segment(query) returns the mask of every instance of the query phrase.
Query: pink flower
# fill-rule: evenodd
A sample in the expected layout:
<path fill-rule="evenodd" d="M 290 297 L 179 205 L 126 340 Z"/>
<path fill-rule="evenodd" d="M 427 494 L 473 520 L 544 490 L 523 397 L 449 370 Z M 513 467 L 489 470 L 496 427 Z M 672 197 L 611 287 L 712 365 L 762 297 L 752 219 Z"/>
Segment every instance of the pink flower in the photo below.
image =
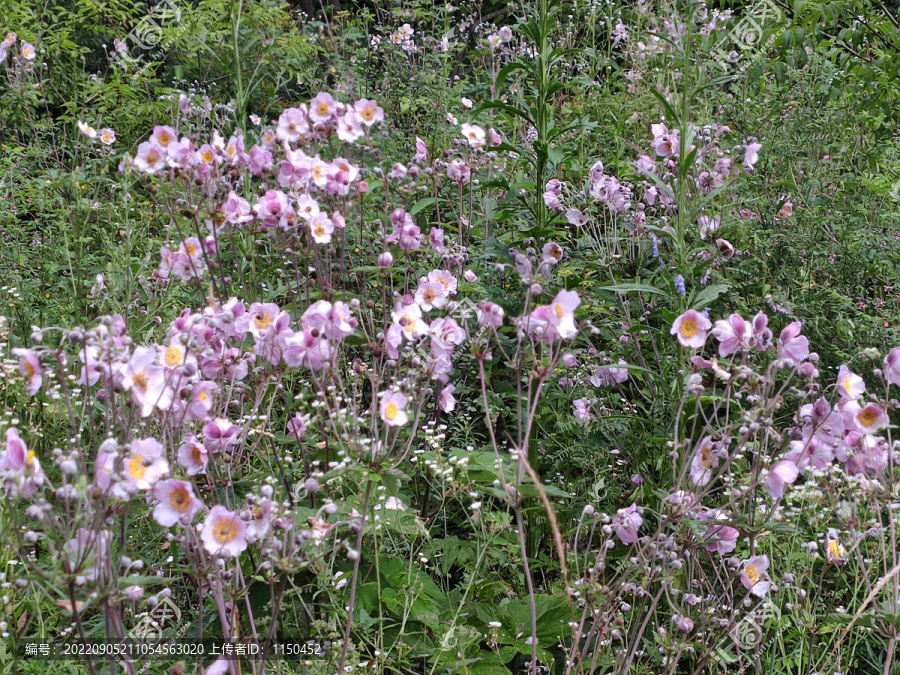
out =
<path fill-rule="evenodd" d="M 288 427 L 287 435 L 299 440 L 304 434 L 309 422 L 308 417 L 298 412 L 289 420 L 287 425 Z"/>
<path fill-rule="evenodd" d="M 195 435 L 191 433 L 186 434 L 180 447 L 177 454 L 177 460 L 180 465 L 185 468 L 188 474 L 192 476 L 206 473 L 206 468 L 209 460 L 208 451 L 205 445 L 199 442 Z"/>
<path fill-rule="evenodd" d="M 425 143 L 422 139 L 417 136 L 415 146 L 416 152 L 412 162 L 420 164 L 426 161 L 427 157 L 427 147 Z"/>
<path fill-rule="evenodd" d="M 721 216 L 712 217 L 705 215 L 701 215 L 698 219 L 698 224 L 700 232 L 700 236 L 701 240 L 705 240 L 708 234 L 715 233 L 720 228 L 721 222 Z"/>
<path fill-rule="evenodd" d="M 723 555 L 735 550 L 739 535 L 739 531 L 735 528 L 723 525 L 710 525 L 703 534 L 703 539 L 706 540 L 705 549 L 712 552 L 713 551 Z"/>
<path fill-rule="evenodd" d="M 354 104 L 354 110 L 361 120 L 362 124 L 370 127 L 376 122 L 384 121 L 384 110 L 377 104 L 375 100 L 371 100 L 361 99 Z"/>
<path fill-rule="evenodd" d="M 752 327 L 751 346 L 754 346 L 761 351 L 764 351 L 771 346 L 772 336 L 772 332 L 768 327 L 768 318 L 763 312 L 759 312 L 754 318 L 752 322 Z"/>
<path fill-rule="evenodd" d="M 305 106 L 298 108 L 290 108 L 285 110 L 279 118 L 276 133 L 276 138 L 281 141 L 294 142 L 298 141 L 308 133 L 309 128 Z"/>
<path fill-rule="evenodd" d="M 444 230 L 434 227 L 432 227 L 429 233 L 429 243 L 435 254 L 442 255 L 446 252 L 446 248 L 444 245 Z"/>
<path fill-rule="evenodd" d="M 585 398 L 580 398 L 573 401 L 574 409 L 574 415 L 577 420 L 581 422 L 588 422 L 593 418 L 590 409 L 590 401 Z"/>
<path fill-rule="evenodd" d="M 458 286 L 458 281 L 454 276 L 445 270 L 434 270 L 428 274 L 427 279 L 430 282 L 437 282 L 441 283 L 448 294 L 452 294 L 456 293 Z"/>
<path fill-rule="evenodd" d="M 719 356 L 724 357 L 742 351 L 748 351 L 753 344 L 753 325 L 736 314 L 731 314 L 727 320 L 720 320 L 716 322 L 712 332 L 720 342 L 719 349 Z"/>
<path fill-rule="evenodd" d="M 19 371 L 26 379 L 26 391 L 31 395 L 36 394 L 41 388 L 43 379 L 41 362 L 36 353 L 30 350 L 18 348 L 12 350 L 13 354 L 20 357 L 19 367 Z"/>
<path fill-rule="evenodd" d="M 799 367 L 804 360 L 808 358 L 809 354 L 809 342 L 807 337 L 800 335 L 802 328 L 801 322 L 796 321 L 789 324 L 782 330 L 777 345 L 777 349 L 779 357 L 788 361 L 795 367 Z"/>
<path fill-rule="evenodd" d="M 210 419 L 210 413 L 213 403 L 213 393 L 217 387 L 216 383 L 212 381 L 200 381 L 193 384 L 191 391 L 190 399 L 186 411 L 187 418 L 198 421 L 206 421 Z"/>
<path fill-rule="evenodd" d="M 477 312 L 479 325 L 486 328 L 498 329 L 503 325 L 504 312 L 503 308 L 494 303 L 483 301 L 478 307 Z"/>
<path fill-rule="evenodd" d="M 675 130 L 669 131 L 665 124 L 660 123 L 651 125 L 651 130 L 654 136 L 651 146 L 658 157 L 670 157 L 679 154 L 680 148 L 679 131 Z"/>
<path fill-rule="evenodd" d="M 328 340 L 321 336 L 314 335 L 313 329 L 305 329 L 297 333 L 286 331 L 279 336 L 279 343 L 283 352 L 284 362 L 291 367 L 296 367 L 302 364 L 317 372 L 330 363 L 331 356 L 334 350 Z"/>
<path fill-rule="evenodd" d="M 887 355 L 884 360 L 883 367 L 884 374 L 888 382 L 893 385 L 900 386 L 900 347 L 894 347 Z"/>
<path fill-rule="evenodd" d="M 133 165 L 138 171 L 152 175 L 166 166 L 164 149 L 155 143 L 149 142 L 144 142 L 139 145 L 136 157 L 133 161 Z"/>
<path fill-rule="evenodd" d="M 629 545 L 635 543 L 638 538 L 638 531 L 643 522 L 643 518 L 638 511 L 638 507 L 634 503 L 625 509 L 619 509 L 612 520 L 612 527 L 616 535 L 624 544 Z"/>
<path fill-rule="evenodd" d="M 337 133 L 339 140 L 348 143 L 354 143 L 360 138 L 364 136 L 364 132 L 362 126 L 364 122 L 355 110 L 349 110 L 337 120 Z"/>
<path fill-rule="evenodd" d="M 172 479 L 157 482 L 152 495 L 159 501 L 153 512 L 153 516 L 157 523 L 163 527 L 170 527 L 178 523 L 182 525 L 190 525 L 197 511 L 203 506 L 202 501 L 194 495 L 193 487 L 189 482 Z"/>
<path fill-rule="evenodd" d="M 552 266 L 556 264 L 562 259 L 564 251 L 562 247 L 553 242 L 547 242 L 542 249 L 542 263 L 549 266 Z"/>
<path fill-rule="evenodd" d="M 75 533 L 75 537 L 68 541 L 63 548 L 68 558 L 68 567 L 71 572 L 92 581 L 98 579 L 102 570 L 108 569 L 110 564 L 109 550 L 112 536 L 108 530 L 102 530 L 98 532 L 84 528 L 78 528 Z"/>
<path fill-rule="evenodd" d="M 678 340 L 681 345 L 688 348 L 699 349 L 704 346 L 707 336 L 707 331 L 711 328 L 712 324 L 710 320 L 695 310 L 691 309 L 676 318 L 670 330 L 670 334 L 678 336 Z"/>
<path fill-rule="evenodd" d="M 201 538 L 205 549 L 211 555 L 221 555 L 227 557 L 238 557 L 247 547 L 247 529 L 246 525 L 236 512 L 230 511 L 223 506 L 215 505 L 210 511 L 203 523 Z"/>
<path fill-rule="evenodd" d="M 164 448 L 155 438 L 132 440 L 130 454 L 123 459 L 123 468 L 126 479 L 133 485 L 141 490 L 148 490 L 154 486 L 161 477 L 169 472 L 169 466 L 167 461 L 164 457 Z"/>
<path fill-rule="evenodd" d="M 590 379 L 590 383 L 596 387 L 612 386 L 614 384 L 621 384 L 627 380 L 629 372 L 627 368 L 628 364 L 625 360 L 619 358 L 618 365 L 626 367 L 618 368 L 607 366 L 603 366 L 596 368 Z"/>
<path fill-rule="evenodd" d="M 440 407 L 443 412 L 448 413 L 452 412 L 456 406 L 456 400 L 453 394 L 455 391 L 455 386 L 451 384 L 444 387 L 439 395 L 438 402 Z"/>
<path fill-rule="evenodd" d="M 253 219 L 249 202 L 231 190 L 222 208 L 226 218 L 226 222 L 233 224 L 240 224 L 252 221 Z"/>
<path fill-rule="evenodd" d="M 131 391 L 133 399 L 140 408 L 142 417 L 148 417 L 156 407 L 164 411 L 170 407 L 174 397 L 174 392 L 167 382 L 166 370 L 158 365 L 155 350 L 140 346 L 135 349 L 132 357 L 122 370 L 122 384 L 125 389 Z"/>
<path fill-rule="evenodd" d="M 445 306 L 448 299 L 443 285 L 438 282 L 431 282 L 423 280 L 419 285 L 414 297 L 417 304 L 426 312 L 430 311 L 435 308 L 439 308 Z"/>
<path fill-rule="evenodd" d="M 77 121 L 77 126 L 80 132 L 84 135 L 91 139 L 95 139 L 99 133 L 95 129 L 88 124 L 80 121 Z"/>
<path fill-rule="evenodd" d="M 328 123 L 337 110 L 337 103 L 330 94 L 323 92 L 316 95 L 311 101 L 309 105 L 309 119 L 317 123 Z"/>
<path fill-rule="evenodd" d="M 333 223 L 324 213 L 320 213 L 309 220 L 309 228 L 314 241 L 319 244 L 327 244 L 331 242 L 333 232 L 335 228 Z"/>
<path fill-rule="evenodd" d="M 719 466 L 720 459 L 719 454 L 710 436 L 707 436 L 702 439 L 697 448 L 692 459 L 690 470 L 690 475 L 691 479 L 696 485 L 703 486 L 708 484 L 712 477 L 712 471 Z"/>
<path fill-rule="evenodd" d="M 749 143 L 746 147 L 743 163 L 745 170 L 752 171 L 753 167 L 759 160 L 758 152 L 761 148 L 762 144 L 753 142 L 755 143 Z"/>
<path fill-rule="evenodd" d="M 256 205 L 254 209 L 257 214 L 258 219 L 270 228 L 279 227 L 283 229 L 288 229 L 297 223 L 297 216 L 292 207 L 288 198 L 283 192 L 269 189 Z"/>
<path fill-rule="evenodd" d="M 857 430 L 867 435 L 875 435 L 879 429 L 889 424 L 889 419 L 884 409 L 873 403 L 869 403 L 862 407 L 857 401 L 849 401 L 844 405 L 843 410 L 845 419 L 849 417 Z"/>
<path fill-rule="evenodd" d="M 814 436 L 809 438 L 789 442 L 792 450 L 785 456 L 785 460 L 795 464 L 798 472 L 805 470 L 809 466 L 818 469 L 824 469 L 835 457 L 830 445 L 820 441 L 818 437 Z"/>
<path fill-rule="evenodd" d="M 203 427 L 204 444 L 209 452 L 224 452 L 229 450 L 239 442 L 240 438 L 240 428 L 224 418 L 218 418 Z"/>
<path fill-rule="evenodd" d="M 358 325 L 358 321 L 354 317 L 351 309 L 346 303 L 338 301 L 333 304 L 327 301 L 321 300 L 310 305 L 301 317 L 301 324 L 304 329 L 316 329 L 330 340 L 340 341 L 346 336 L 351 334 Z"/>
<path fill-rule="evenodd" d="M 846 365 L 841 365 L 837 377 L 837 391 L 842 400 L 858 400 L 865 392 L 865 384 L 862 378 L 849 370 Z"/>
<path fill-rule="evenodd" d="M 219 658 L 205 669 L 203 675 L 225 675 L 229 672 L 230 662 L 228 658 L 223 656 Z"/>
<path fill-rule="evenodd" d="M 427 334 L 430 329 L 427 323 L 422 320 L 422 312 L 420 308 L 410 296 L 403 296 L 398 302 L 392 314 L 392 318 L 393 322 L 401 327 L 403 337 L 408 340 L 412 341 Z"/>
<path fill-rule="evenodd" d="M 471 147 L 479 148 L 484 147 L 486 140 L 486 133 L 484 129 L 476 125 L 465 123 L 461 124 L 461 131 L 463 136 Z"/>
<path fill-rule="evenodd" d="M 799 471 L 797 466 L 794 462 L 787 460 L 780 460 L 771 467 L 764 488 L 767 493 L 774 499 L 779 500 L 783 495 L 787 484 L 793 484 L 799 475 Z"/>
<path fill-rule="evenodd" d="M 399 392 L 383 392 L 380 407 L 380 415 L 383 422 L 389 426 L 401 426 L 405 424 L 409 421 L 409 416 L 406 410 L 408 400 L 406 396 Z"/>
<path fill-rule="evenodd" d="M 580 304 L 580 299 L 577 293 L 573 291 L 561 290 L 548 307 L 547 320 L 551 329 L 550 333 L 561 339 L 571 339 L 577 336 L 578 330 L 574 320 L 574 312 Z"/>
<path fill-rule="evenodd" d="M 11 427 L 6 430 L 6 443 L 4 451 L 0 457 L 0 474 L 3 478 L 3 484 L 10 498 L 29 497 L 39 488 L 43 485 L 45 477 L 40 462 L 33 451 L 29 451 L 20 436 L 16 427 Z"/>
<path fill-rule="evenodd" d="M 741 583 L 751 594 L 761 598 L 767 594 L 772 585 L 766 574 L 770 564 L 768 556 L 763 555 L 761 556 L 754 556 L 745 562 L 743 570 L 741 574 Z"/>
<path fill-rule="evenodd" d="M 29 61 L 35 59 L 36 55 L 36 51 L 34 46 L 26 41 L 23 40 L 21 50 L 22 57 Z"/>

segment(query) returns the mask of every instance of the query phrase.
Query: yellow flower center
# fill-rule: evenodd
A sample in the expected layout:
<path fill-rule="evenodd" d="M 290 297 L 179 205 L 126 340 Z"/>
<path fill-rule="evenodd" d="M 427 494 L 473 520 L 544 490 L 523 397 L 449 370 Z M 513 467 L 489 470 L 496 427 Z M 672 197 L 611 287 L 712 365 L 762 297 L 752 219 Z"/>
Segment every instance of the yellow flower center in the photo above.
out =
<path fill-rule="evenodd" d="M 143 456 L 138 455 L 133 458 L 132 459 L 129 464 L 129 473 L 136 479 L 141 479 L 145 475 L 147 467 L 145 465 Z"/>
<path fill-rule="evenodd" d="M 254 322 L 257 328 L 261 330 L 269 326 L 271 322 L 271 319 L 268 314 L 261 313 L 254 318 Z"/>
<path fill-rule="evenodd" d="M 147 390 L 149 384 L 147 375 L 143 371 L 138 373 L 134 377 L 134 385 L 143 391 Z"/>
<path fill-rule="evenodd" d="M 563 307 L 559 304 L 555 304 L 557 305 L 554 305 L 554 312 L 557 318 L 561 320 L 563 317 L 565 312 Z"/>
<path fill-rule="evenodd" d="M 709 467 L 710 463 L 711 448 L 708 446 L 701 448 L 701 464 L 704 469 Z"/>
<path fill-rule="evenodd" d="M 365 121 L 371 121 L 374 117 L 375 113 L 375 109 L 371 107 L 366 107 L 362 112 L 362 116 Z"/>
<path fill-rule="evenodd" d="M 200 391 L 197 396 L 197 400 L 205 400 L 209 397 L 207 395 L 204 391 Z"/>
<path fill-rule="evenodd" d="M 415 331 L 416 322 L 407 315 L 405 315 L 401 318 L 406 321 L 404 325 L 402 321 L 400 322 L 403 326 L 405 332 L 411 333 Z"/>
<path fill-rule="evenodd" d="M 831 556 L 836 559 L 841 559 L 845 551 L 837 540 L 833 540 L 829 542 L 828 550 Z"/>
<path fill-rule="evenodd" d="M 148 165 L 152 167 L 155 166 L 160 159 L 160 155 L 155 151 L 150 151 L 147 156 L 146 161 Z"/>
<path fill-rule="evenodd" d="M 204 163 L 211 163 L 214 158 L 212 151 L 208 149 L 202 153 L 201 158 Z"/>
<path fill-rule="evenodd" d="M 35 452 L 33 451 L 29 451 L 27 457 L 26 461 L 26 465 L 30 467 L 32 466 L 35 459 Z"/>
<path fill-rule="evenodd" d="M 851 393 L 851 381 L 849 376 L 846 376 L 844 380 L 843 385 L 847 393 Z"/>
<path fill-rule="evenodd" d="M 434 301 L 436 297 L 436 293 L 431 289 L 427 289 L 424 294 L 424 297 L 426 301 L 430 303 Z"/>
<path fill-rule="evenodd" d="M 202 464 L 201 450 L 199 446 L 194 446 L 191 451 L 192 459 L 198 464 Z"/>
<path fill-rule="evenodd" d="M 396 418 L 399 412 L 399 408 L 395 403 L 391 402 L 386 407 L 385 411 L 385 415 L 390 421 Z"/>
<path fill-rule="evenodd" d="M 36 373 L 36 371 L 32 365 L 28 362 L 26 360 L 23 364 L 26 376 L 29 378 L 33 378 Z"/>
<path fill-rule="evenodd" d="M 682 336 L 690 338 L 697 334 L 698 328 L 696 321 L 692 319 L 685 319 L 682 323 L 680 328 L 680 332 Z"/>
<path fill-rule="evenodd" d="M 317 113 L 321 116 L 325 116 L 329 114 L 329 108 L 328 103 L 322 102 L 317 105 Z"/>
<path fill-rule="evenodd" d="M 189 256 L 193 256 L 197 253 L 198 249 L 197 247 L 192 244 L 186 244 L 185 249 L 187 253 Z"/>
<path fill-rule="evenodd" d="M 756 584 L 759 580 L 759 573 L 756 567 L 752 565 L 749 565 L 746 570 L 746 573 L 751 584 L 751 586 Z"/>
<path fill-rule="evenodd" d="M 183 359 L 182 350 L 176 346 L 170 346 L 165 353 L 165 360 L 167 365 L 171 367 L 179 365 Z"/>
<path fill-rule="evenodd" d="M 168 146 L 173 138 L 166 132 L 164 132 L 159 135 L 158 140 L 159 144 L 164 148 Z"/>
<path fill-rule="evenodd" d="M 872 408 L 866 408 L 860 413 L 859 418 L 860 423 L 865 427 L 870 427 L 877 421 L 878 415 L 876 411 Z"/>
<path fill-rule="evenodd" d="M 315 235 L 320 237 L 324 235 L 325 233 L 325 229 L 324 227 L 321 223 L 316 225 L 314 232 Z"/>
<path fill-rule="evenodd" d="M 229 542 L 237 536 L 237 529 L 231 521 L 222 520 L 216 524 L 213 529 L 213 536 L 221 545 Z"/>
<path fill-rule="evenodd" d="M 179 512 L 185 512 L 188 508 L 190 504 L 190 497 L 186 489 L 182 488 L 176 488 L 171 494 L 170 501 L 173 508 Z"/>

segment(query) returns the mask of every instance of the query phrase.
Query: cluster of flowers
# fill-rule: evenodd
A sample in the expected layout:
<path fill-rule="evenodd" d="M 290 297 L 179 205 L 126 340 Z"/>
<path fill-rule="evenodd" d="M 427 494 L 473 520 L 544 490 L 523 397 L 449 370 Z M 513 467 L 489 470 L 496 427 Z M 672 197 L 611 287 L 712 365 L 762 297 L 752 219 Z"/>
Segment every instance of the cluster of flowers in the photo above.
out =
<path fill-rule="evenodd" d="M 109 128 L 105 128 L 98 131 L 87 123 L 79 121 L 77 125 L 80 132 L 91 140 L 98 139 L 105 145 L 112 145 L 116 139 L 115 132 Z"/>
<path fill-rule="evenodd" d="M 633 163 L 638 175 L 647 179 L 638 185 L 622 181 L 606 172 L 600 160 L 590 168 L 583 194 L 566 194 L 565 184 L 555 179 L 547 183 L 543 197 L 545 205 L 550 209 L 564 214 L 570 224 L 580 228 L 591 222 L 589 211 L 577 203 L 585 198 L 601 205 L 611 214 L 625 217 L 627 226 L 636 235 L 646 232 L 650 224 L 672 237 L 676 235 L 668 221 L 677 209 L 676 191 L 678 167 L 681 151 L 681 134 L 679 129 L 669 129 L 665 122 L 651 125 L 652 140 L 650 144 L 651 153 L 642 155 Z M 689 177 L 691 188 L 702 194 L 708 195 L 721 188 L 736 175 L 732 157 L 720 147 L 719 141 L 731 131 L 727 126 L 711 125 L 700 128 L 691 125 L 690 130 L 692 144 L 686 154 L 698 150 L 693 166 L 698 167 Z M 760 143 L 753 141 L 735 147 L 734 152 L 743 152 L 741 167 L 744 172 L 752 173 L 759 158 Z M 697 218 L 697 235 L 702 242 L 721 228 L 721 216 L 704 213 Z M 715 244 L 722 260 L 729 261 L 736 251 L 727 239 L 715 238 Z M 658 242 L 655 235 L 650 234 L 654 258 L 659 256 Z M 698 253 L 704 260 L 712 257 L 708 251 Z"/>
<path fill-rule="evenodd" d="M 18 40 L 16 32 L 9 32 L 4 40 L 0 42 L 0 63 L 6 61 L 9 51 Z M 36 51 L 34 45 L 24 40 L 21 43 L 20 53 L 23 58 L 28 61 L 33 61 L 36 57 Z"/>

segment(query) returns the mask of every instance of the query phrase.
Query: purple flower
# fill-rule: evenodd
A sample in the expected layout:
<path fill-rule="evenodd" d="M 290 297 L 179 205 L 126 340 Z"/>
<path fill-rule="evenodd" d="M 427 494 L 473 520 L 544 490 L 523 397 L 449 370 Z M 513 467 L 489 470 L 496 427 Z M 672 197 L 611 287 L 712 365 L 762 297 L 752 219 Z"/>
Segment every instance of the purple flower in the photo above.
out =
<path fill-rule="evenodd" d="M 625 509 L 618 510 L 612 521 L 612 526 L 615 533 L 623 544 L 629 545 L 635 543 L 638 537 L 638 531 L 644 520 L 640 515 L 638 506 L 634 503 Z"/>

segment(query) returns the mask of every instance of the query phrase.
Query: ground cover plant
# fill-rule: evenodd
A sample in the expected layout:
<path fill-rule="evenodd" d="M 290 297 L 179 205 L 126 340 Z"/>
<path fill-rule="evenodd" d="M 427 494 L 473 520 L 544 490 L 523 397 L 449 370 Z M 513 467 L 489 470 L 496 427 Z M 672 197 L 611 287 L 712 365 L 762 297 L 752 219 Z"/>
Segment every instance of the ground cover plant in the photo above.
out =
<path fill-rule="evenodd" d="M 900 566 L 898 542 L 900 336 L 898 330 L 900 164 L 895 136 L 900 22 L 896 8 L 882 3 L 733 3 L 567 1 L 434 3 L 421 0 L 284 4 L 275 0 L 169 0 L 149 4 L 4 0 L 0 49 L 0 371 L 0 563 L 0 671 L 14 673 L 877 673 L 900 673 Z"/>

